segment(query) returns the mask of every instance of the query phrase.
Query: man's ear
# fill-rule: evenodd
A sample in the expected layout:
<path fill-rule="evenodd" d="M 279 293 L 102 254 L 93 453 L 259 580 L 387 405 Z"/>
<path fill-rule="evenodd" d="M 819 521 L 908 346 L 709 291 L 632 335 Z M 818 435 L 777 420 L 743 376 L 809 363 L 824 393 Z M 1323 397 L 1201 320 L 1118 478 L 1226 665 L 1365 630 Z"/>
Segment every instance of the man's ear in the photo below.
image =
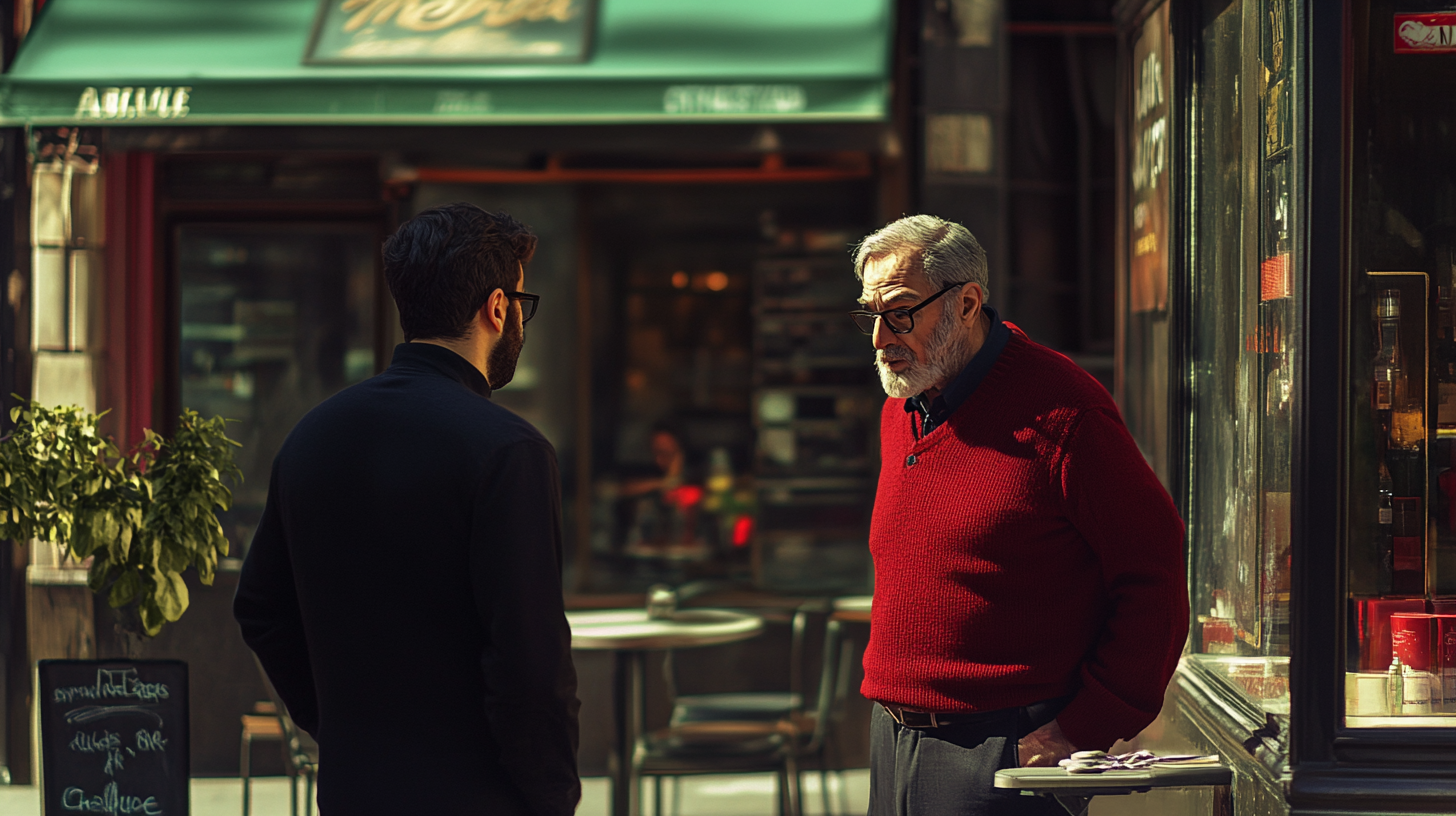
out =
<path fill-rule="evenodd" d="M 478 316 L 488 329 L 498 334 L 503 333 L 509 306 L 509 300 L 501 289 L 495 289 L 480 310 Z"/>
<path fill-rule="evenodd" d="M 961 318 L 963 323 L 969 323 L 978 318 L 984 302 L 984 292 L 980 285 L 975 283 L 969 283 L 961 287 Z"/>

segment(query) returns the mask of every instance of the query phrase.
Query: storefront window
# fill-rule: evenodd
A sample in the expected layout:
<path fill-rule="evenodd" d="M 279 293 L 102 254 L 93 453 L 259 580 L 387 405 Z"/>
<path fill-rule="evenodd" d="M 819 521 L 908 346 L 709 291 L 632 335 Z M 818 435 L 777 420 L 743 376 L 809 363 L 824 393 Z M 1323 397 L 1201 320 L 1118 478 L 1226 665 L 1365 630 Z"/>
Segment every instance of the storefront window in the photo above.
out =
<path fill-rule="evenodd" d="M 873 377 L 871 346 L 846 316 L 859 292 L 848 250 L 873 224 L 873 191 L 852 181 L 788 186 L 625 186 L 600 188 L 584 198 L 592 271 L 592 495 L 589 554 L 579 587 L 586 593 L 640 592 L 651 584 L 714 581 L 796 593 L 861 593 L 871 588 L 867 533 L 874 483 L 878 413 L 885 397 Z"/>
<path fill-rule="evenodd" d="M 1192 152 L 1194 168 L 1194 261 L 1191 290 L 1191 485 L 1189 512 L 1195 622 L 1193 640 L 1194 659 L 1256 705 L 1275 714 L 1289 711 L 1290 471 L 1292 420 L 1297 395 L 1293 387 L 1299 351 L 1291 220 L 1299 208 L 1293 184 L 1292 99 L 1296 80 L 1295 38 L 1288 36 L 1291 5 L 1287 0 L 1260 3 L 1235 1 L 1205 16 L 1196 65 Z"/>
<path fill-rule="evenodd" d="M 1456 468 L 1456 320 L 1456 158 L 1451 148 L 1456 119 L 1456 49 L 1437 34 L 1456 23 L 1456 12 L 1419 12 L 1384 1 L 1356 9 L 1357 52 L 1351 189 L 1352 270 L 1349 321 L 1349 469 L 1347 475 L 1349 600 L 1346 675 L 1346 724 L 1350 726 L 1456 726 Z"/>
<path fill-rule="evenodd" d="M 372 224 L 185 224 L 178 228 L 176 249 L 180 282 L 180 403 L 205 415 L 230 418 L 229 435 L 243 444 L 234 455 L 245 479 L 234 488 L 234 506 L 220 517 L 234 556 L 241 556 L 263 512 L 272 462 L 288 432 L 311 408 L 346 386 L 372 376 L 376 372 L 377 230 Z"/>

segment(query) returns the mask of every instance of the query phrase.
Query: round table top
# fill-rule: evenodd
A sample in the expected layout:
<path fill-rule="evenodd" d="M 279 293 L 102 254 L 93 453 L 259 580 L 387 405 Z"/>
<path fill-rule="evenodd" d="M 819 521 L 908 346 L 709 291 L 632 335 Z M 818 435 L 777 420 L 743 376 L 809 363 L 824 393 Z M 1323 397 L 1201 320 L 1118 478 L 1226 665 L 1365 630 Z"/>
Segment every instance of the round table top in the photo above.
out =
<path fill-rule="evenodd" d="M 678 610 L 671 619 L 650 619 L 645 609 L 619 609 L 611 610 L 567 612 L 567 619 L 572 631 L 572 648 L 588 650 L 636 650 L 682 648 L 732 643 L 752 638 L 762 631 L 765 622 L 761 617 L 727 610 L 707 609 Z"/>
<path fill-rule="evenodd" d="M 872 607 L 873 595 L 864 595 L 862 596 L 849 596 L 836 598 L 833 602 L 833 607 L 835 611 L 853 612 L 870 612 Z"/>

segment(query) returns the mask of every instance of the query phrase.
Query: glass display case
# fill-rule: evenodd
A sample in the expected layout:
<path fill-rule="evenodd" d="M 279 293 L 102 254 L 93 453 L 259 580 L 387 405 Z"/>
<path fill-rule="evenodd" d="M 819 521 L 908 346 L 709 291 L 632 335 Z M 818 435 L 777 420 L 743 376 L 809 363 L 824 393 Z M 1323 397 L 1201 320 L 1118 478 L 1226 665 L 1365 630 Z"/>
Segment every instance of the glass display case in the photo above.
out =
<path fill-rule="evenodd" d="M 1187 523 L 1190 640 L 1157 722 L 1134 740 L 1138 749 L 1219 754 L 1235 771 L 1229 802 L 1215 802 L 1215 812 L 1242 814 L 1449 812 L 1456 797 L 1456 430 L 1456 51 L 1456 7 L 1430 2 L 1276 0 L 1153 1 L 1121 7 L 1124 162 L 1121 405 L 1145 452 L 1167 449 L 1168 481 Z M 1138 297 L 1153 239 L 1147 155 L 1155 86 L 1149 66 L 1164 24 L 1170 53 L 1167 341 L 1161 347 Z M 1206 794 L 1148 794 L 1146 813 L 1209 813 Z M 1166 431 L 1145 418 L 1164 400 L 1156 391 L 1160 353 L 1169 376 Z"/>
<path fill-rule="evenodd" d="M 1206 14 L 1197 47 L 1199 81 L 1192 98 L 1190 146 L 1196 181 L 1192 194 L 1193 262 L 1188 290 L 1189 471 L 1187 506 L 1193 604 L 1192 659 L 1265 712 L 1288 715 L 1292 419 L 1301 397 L 1293 388 L 1301 351 L 1295 253 L 1291 238 L 1301 204 L 1290 180 L 1297 147 L 1290 142 L 1290 90 L 1299 79 L 1296 46 L 1287 35 L 1291 2 L 1232 1 Z"/>
<path fill-rule="evenodd" d="M 1345 707 L 1347 727 L 1456 727 L 1456 460 L 1456 330 L 1452 324 L 1456 292 L 1456 162 L 1452 148 L 1456 114 L 1456 51 L 1421 35 L 1456 24 L 1456 12 L 1377 1 L 1356 13 L 1367 14 L 1358 30 L 1350 211 L 1352 268 L 1348 318 L 1348 470 L 1346 476 L 1348 594 Z"/>

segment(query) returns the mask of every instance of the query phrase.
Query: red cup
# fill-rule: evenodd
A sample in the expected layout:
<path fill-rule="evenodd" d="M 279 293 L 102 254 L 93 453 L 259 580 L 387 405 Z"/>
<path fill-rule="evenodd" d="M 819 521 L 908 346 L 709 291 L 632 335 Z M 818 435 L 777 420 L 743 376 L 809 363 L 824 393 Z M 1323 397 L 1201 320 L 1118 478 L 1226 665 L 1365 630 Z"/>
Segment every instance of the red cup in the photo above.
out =
<path fill-rule="evenodd" d="M 1414 671 L 1430 671 L 1433 663 L 1433 631 L 1435 616 L 1422 613 L 1397 613 L 1391 615 L 1390 622 L 1391 638 L 1393 654 Z"/>

